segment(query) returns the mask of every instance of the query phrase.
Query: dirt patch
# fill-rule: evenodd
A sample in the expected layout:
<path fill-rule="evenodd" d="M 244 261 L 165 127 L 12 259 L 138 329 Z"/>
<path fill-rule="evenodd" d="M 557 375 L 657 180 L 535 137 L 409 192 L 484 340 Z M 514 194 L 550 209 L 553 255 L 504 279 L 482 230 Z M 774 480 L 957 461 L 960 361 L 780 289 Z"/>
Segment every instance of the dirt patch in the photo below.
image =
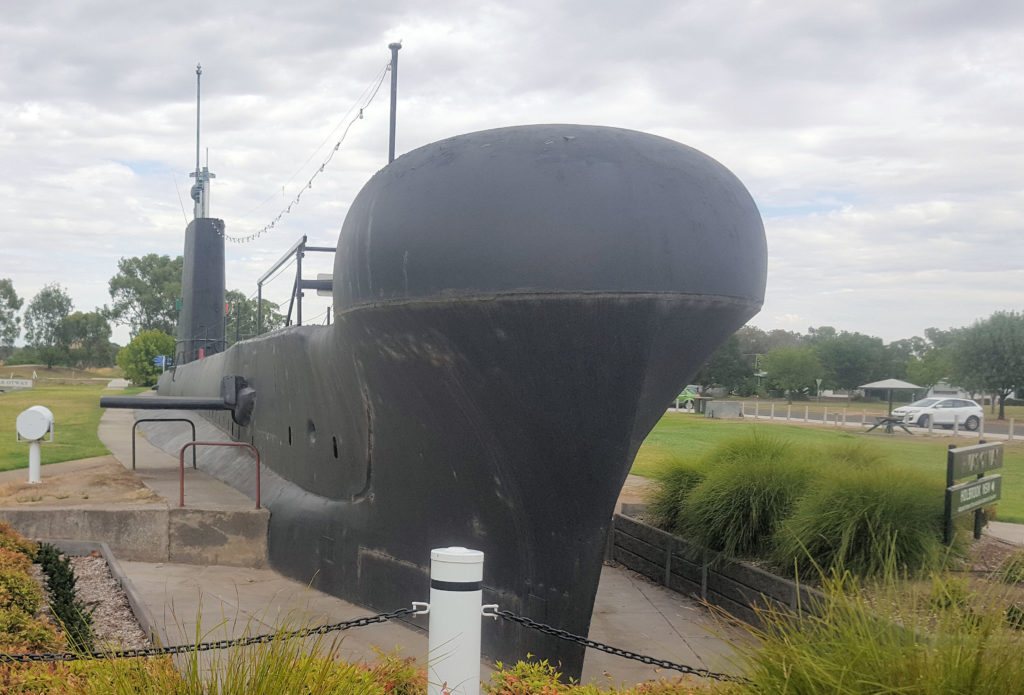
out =
<path fill-rule="evenodd" d="M 146 487 L 129 471 L 111 457 L 100 457 L 95 464 L 79 468 L 72 472 L 57 474 L 48 474 L 46 466 L 42 467 L 42 483 L 32 484 L 27 482 L 27 469 L 15 472 L 24 479 L 12 482 L 8 473 L 8 482 L 0 483 L 0 507 L 65 506 L 99 505 L 115 503 L 149 503 L 161 501 L 159 497 Z"/>

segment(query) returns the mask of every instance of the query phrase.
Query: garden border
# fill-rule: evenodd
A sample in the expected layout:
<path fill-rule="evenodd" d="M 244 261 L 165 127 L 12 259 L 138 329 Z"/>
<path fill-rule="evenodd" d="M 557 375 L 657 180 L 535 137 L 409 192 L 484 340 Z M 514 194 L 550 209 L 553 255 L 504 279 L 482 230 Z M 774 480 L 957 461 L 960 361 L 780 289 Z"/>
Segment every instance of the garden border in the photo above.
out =
<path fill-rule="evenodd" d="M 35 542 L 51 544 L 67 556 L 86 556 L 94 551 L 99 552 L 105 561 L 112 576 L 124 592 L 132 611 L 142 630 L 153 644 L 168 644 L 167 636 L 162 626 L 157 623 L 146 604 L 143 602 L 134 585 L 117 561 L 109 546 L 104 542 L 67 539 L 45 539 L 35 538 Z"/>
<path fill-rule="evenodd" d="M 809 586 L 780 577 L 750 564 L 738 561 L 647 524 L 631 516 L 643 510 L 645 506 L 625 504 L 622 513 L 613 516 L 606 557 L 681 594 L 688 595 L 723 609 L 736 618 L 755 625 L 759 623 L 755 607 L 776 606 L 799 612 L 810 612 L 825 599 L 820 591 Z"/>

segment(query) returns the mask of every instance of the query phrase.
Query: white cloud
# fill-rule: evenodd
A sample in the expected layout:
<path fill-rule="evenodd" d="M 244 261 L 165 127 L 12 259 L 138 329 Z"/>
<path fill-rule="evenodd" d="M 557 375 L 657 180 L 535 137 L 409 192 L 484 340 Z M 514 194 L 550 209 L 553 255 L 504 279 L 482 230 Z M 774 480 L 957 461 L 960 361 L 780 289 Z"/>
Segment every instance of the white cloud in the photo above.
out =
<path fill-rule="evenodd" d="M 0 277 L 9 277 L 27 299 L 48 282 L 64 283 L 83 311 L 110 301 L 105 289 L 120 256 L 181 252 L 184 222 L 180 195 L 190 213 L 188 172 L 194 167 L 195 62 L 203 62 L 203 140 L 214 172 L 213 213 L 226 219 L 228 234 L 253 234 L 274 218 L 321 163 L 341 131 L 332 131 L 389 58 L 387 43 L 400 39 L 398 153 L 459 132 L 529 122 L 583 122 L 634 128 L 680 140 L 720 160 L 744 181 L 765 215 L 770 257 L 766 308 L 753 322 L 763 328 L 829 325 L 894 339 L 922 333 L 925 327 L 964 325 L 999 309 L 1024 309 L 1021 158 L 1024 153 L 1024 4 L 1004 0 L 979 5 L 962 0 L 841 4 L 655 0 L 639 8 L 605 1 L 499 2 L 291 3 L 57 3 L 52 0 L 9 7 L 0 26 L 0 144 L 7 164 L 0 171 Z M 352 129 L 339 154 L 278 228 L 252 244 L 228 246 L 228 285 L 252 292 L 256 278 L 303 233 L 317 244 L 333 244 L 350 200 L 386 159 L 388 84 Z"/>

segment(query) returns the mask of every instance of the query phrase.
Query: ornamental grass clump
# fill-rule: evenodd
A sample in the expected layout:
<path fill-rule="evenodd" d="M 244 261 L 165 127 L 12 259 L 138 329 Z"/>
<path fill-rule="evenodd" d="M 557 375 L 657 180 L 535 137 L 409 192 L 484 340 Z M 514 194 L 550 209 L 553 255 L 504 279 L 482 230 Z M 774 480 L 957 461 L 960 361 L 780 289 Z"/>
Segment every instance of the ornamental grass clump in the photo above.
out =
<path fill-rule="evenodd" d="M 793 508 L 791 517 L 780 524 L 774 539 L 774 558 L 779 568 L 803 576 L 813 576 L 819 569 L 847 571 L 858 577 L 879 576 L 891 562 L 899 569 L 913 571 L 936 568 L 946 556 L 941 541 L 942 526 L 941 487 L 936 488 L 935 481 L 925 475 L 889 464 L 877 464 L 865 467 L 832 467 L 812 486 Z"/>
<path fill-rule="evenodd" d="M 751 436 L 729 442 L 713 450 L 703 463 L 706 471 L 706 477 L 686 495 L 680 515 L 679 531 L 706 547 L 737 557 L 765 555 L 769 552 L 771 541 L 779 524 L 790 515 L 792 508 L 811 480 L 812 472 L 802 453 L 786 442 L 756 433 Z"/>
<path fill-rule="evenodd" d="M 649 502 L 649 510 L 656 526 L 674 532 L 680 532 L 682 524 L 680 519 L 688 494 L 704 479 L 705 475 L 696 461 L 681 459 L 674 459 L 664 463 L 658 479 L 658 483 Z"/>
<path fill-rule="evenodd" d="M 1008 584 L 1019 584 L 1024 582 L 1024 549 L 1015 552 L 1009 555 L 1001 562 L 999 566 L 993 574 L 993 577 L 999 581 Z"/>
<path fill-rule="evenodd" d="M 995 595 L 974 597 L 968 607 L 961 600 L 935 601 L 935 596 L 961 596 L 960 587 L 943 588 L 938 585 L 949 579 L 937 574 L 930 586 L 925 583 L 909 584 L 889 567 L 878 583 L 866 585 L 853 580 L 849 574 L 834 574 L 823 581 L 823 599 L 798 615 L 784 609 L 759 608 L 759 628 L 747 627 L 755 641 L 734 644 L 744 662 L 744 674 L 751 681 L 732 691 L 766 694 L 829 693 L 856 695 L 872 693 L 923 695 L 935 693 L 970 693 L 974 695 L 1011 695 L 1024 693 L 1024 633 L 1006 626 L 1004 606 Z"/>

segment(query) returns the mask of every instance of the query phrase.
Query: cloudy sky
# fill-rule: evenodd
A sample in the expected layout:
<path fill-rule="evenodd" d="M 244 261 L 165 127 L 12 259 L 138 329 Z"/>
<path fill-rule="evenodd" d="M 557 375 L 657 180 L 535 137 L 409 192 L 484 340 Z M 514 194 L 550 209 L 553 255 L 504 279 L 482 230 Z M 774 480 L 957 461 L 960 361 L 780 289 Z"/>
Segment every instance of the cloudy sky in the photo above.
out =
<path fill-rule="evenodd" d="M 225 219 L 229 236 L 258 234 L 317 175 L 313 185 L 272 230 L 250 243 L 228 245 L 228 286 L 252 294 L 256 279 L 304 233 L 313 244 L 334 245 L 350 201 L 369 177 L 387 162 L 388 82 L 353 125 L 333 160 L 318 172 L 390 58 L 388 43 L 400 40 L 397 154 L 461 132 L 526 123 L 582 123 L 617 126 L 655 133 L 698 148 L 728 166 L 747 185 L 765 218 L 770 270 L 764 309 L 751 323 L 765 329 L 831 325 L 892 340 L 922 334 L 925 327 L 964 326 L 997 310 L 1024 310 L 1024 4 L 1016 0 L 871 0 L 830 3 L 809 0 L 581 1 L 397 0 L 375 3 L 348 0 L 142 3 L 124 0 L 44 0 L 5 6 L 0 25 L 0 271 L 27 301 L 48 282 L 60 282 L 83 312 L 110 302 L 107 285 L 120 257 L 181 253 L 195 156 L 195 64 L 203 63 L 202 145 L 214 174 L 211 215 Z M 266 297 L 286 302 L 291 275 L 267 286 Z"/>

